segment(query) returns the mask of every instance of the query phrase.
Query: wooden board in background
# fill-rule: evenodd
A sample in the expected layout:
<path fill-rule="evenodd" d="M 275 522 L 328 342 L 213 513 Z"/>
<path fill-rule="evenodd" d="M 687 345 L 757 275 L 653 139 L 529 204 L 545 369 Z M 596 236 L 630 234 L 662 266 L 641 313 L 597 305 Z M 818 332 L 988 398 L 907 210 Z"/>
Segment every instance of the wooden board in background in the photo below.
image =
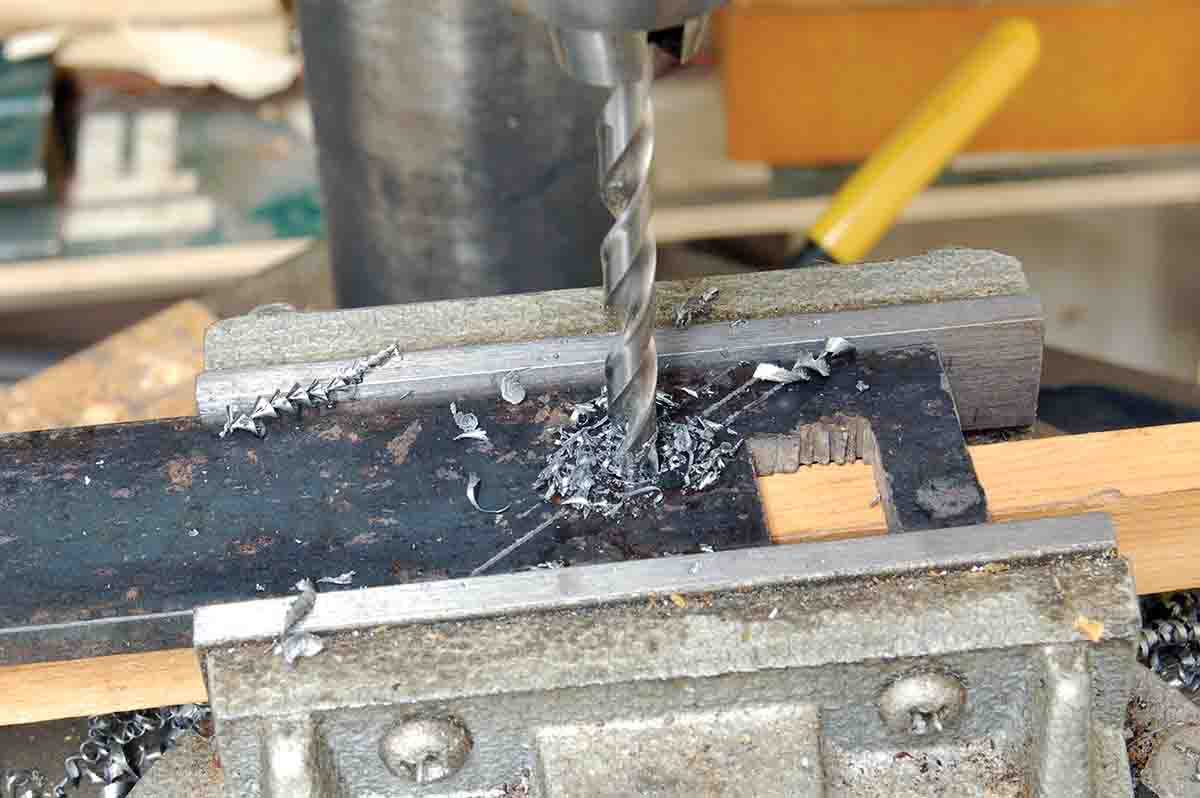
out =
<path fill-rule="evenodd" d="M 1200 141 L 1194 74 L 1200 74 L 1200 52 L 1194 33 L 1200 29 L 1200 5 L 1192 0 L 1144 0 L 1122 4 L 1009 2 L 982 4 L 946 3 L 851 9 L 785 7 L 780 3 L 737 3 L 722 15 L 719 31 L 729 124 L 730 151 L 733 158 L 782 164 L 856 161 L 868 155 L 996 21 L 1009 16 L 1027 16 L 1042 30 L 1042 58 L 1032 74 L 971 143 L 975 150 L 1062 150 L 1153 146 Z"/>
<path fill-rule="evenodd" d="M 202 345 L 204 332 L 216 319 L 204 306 L 191 300 L 181 302 L 92 346 L 11 387 L 0 390 L 0 433 L 166 418 L 196 414 L 194 380 L 203 365 Z"/>

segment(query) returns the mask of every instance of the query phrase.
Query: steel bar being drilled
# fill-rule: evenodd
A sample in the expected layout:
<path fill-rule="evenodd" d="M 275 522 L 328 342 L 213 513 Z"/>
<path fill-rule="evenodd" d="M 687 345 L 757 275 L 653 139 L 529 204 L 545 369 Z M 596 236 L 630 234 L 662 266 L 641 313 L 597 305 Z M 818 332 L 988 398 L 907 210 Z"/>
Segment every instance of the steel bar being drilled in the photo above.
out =
<path fill-rule="evenodd" d="M 622 329 L 606 359 L 605 367 L 610 413 L 623 432 L 624 468 L 629 472 L 647 471 L 657 473 L 655 389 L 657 384 L 657 354 L 654 340 L 656 245 L 650 226 L 652 200 L 649 176 L 654 152 L 654 122 L 650 88 L 653 74 L 648 42 L 640 36 L 635 54 L 642 65 L 640 78 L 617 83 L 610 96 L 598 125 L 600 196 L 616 221 L 602 243 L 601 255 L 606 305 L 621 314 Z"/>

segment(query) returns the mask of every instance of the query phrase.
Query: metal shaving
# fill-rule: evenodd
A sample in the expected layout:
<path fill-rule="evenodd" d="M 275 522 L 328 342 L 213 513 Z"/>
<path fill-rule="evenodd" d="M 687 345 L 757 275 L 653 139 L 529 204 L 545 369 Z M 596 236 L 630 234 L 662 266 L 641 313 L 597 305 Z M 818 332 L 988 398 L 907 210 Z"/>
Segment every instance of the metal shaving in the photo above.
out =
<path fill-rule="evenodd" d="M 811 353 L 807 353 L 798 358 L 793 367 L 793 370 L 807 369 L 815 371 L 825 378 L 831 375 L 831 368 L 828 362 L 825 358 L 826 352 L 820 357 L 814 357 Z"/>
<path fill-rule="evenodd" d="M 737 319 L 730 322 L 731 329 L 735 329 L 746 326 L 749 322 L 745 319 Z"/>
<path fill-rule="evenodd" d="M 270 396 L 258 396 L 251 411 L 237 411 L 230 405 L 226 405 L 226 420 L 219 434 L 222 439 L 239 430 L 263 439 L 267 433 L 266 422 L 278 419 L 283 415 L 299 416 L 303 408 L 332 407 L 338 399 L 338 394 L 353 391 L 364 379 L 366 375 L 394 358 L 403 357 L 398 343 L 389 346 L 369 357 L 360 359 L 342 369 L 334 377 L 313 380 L 306 388 L 296 382 L 288 389 L 278 389 Z"/>
<path fill-rule="evenodd" d="M 498 510 L 487 510 L 480 506 L 477 500 L 477 490 L 481 480 L 477 473 L 469 472 L 466 494 L 469 502 L 476 510 L 485 513 L 498 515 L 504 513 L 511 507 L 511 503 Z"/>
<path fill-rule="evenodd" d="M 184 735 L 200 730 L 212 715 L 207 705 L 185 704 L 176 706 L 105 714 L 87 718 L 87 733 L 76 752 L 63 762 L 64 778 L 52 788 L 45 775 L 35 769 L 0 769 L 0 796 L 7 798 L 67 798 L 70 791 L 78 791 L 84 780 L 100 788 L 87 794 L 113 798 L 128 795 L 152 766 L 177 745 Z"/>
<path fill-rule="evenodd" d="M 302 594 L 291 602 L 286 613 L 281 635 L 285 637 L 302 621 L 310 614 L 316 603 L 316 589 L 311 580 L 306 578 L 300 580 L 295 587 Z"/>
<path fill-rule="evenodd" d="M 858 380 L 855 385 L 856 390 L 860 393 L 867 392 L 870 388 L 870 386 L 862 380 Z"/>
<path fill-rule="evenodd" d="M 1139 635 L 1138 659 L 1166 682 L 1192 696 L 1200 695 L 1200 589 L 1168 594 L 1142 597 L 1140 601 L 1143 626 Z"/>
<path fill-rule="evenodd" d="M 519 378 L 519 371 L 511 371 L 502 378 L 500 384 L 500 391 L 502 399 L 512 405 L 519 405 L 526 397 L 526 390 Z"/>
<path fill-rule="evenodd" d="M 832 337 L 827 339 L 822 352 L 815 356 L 810 353 L 804 353 L 796 360 L 791 369 L 786 369 L 773 363 L 760 363 L 754 372 L 753 379 L 785 384 L 801 381 L 807 381 L 811 379 L 809 372 L 814 372 L 824 377 L 829 377 L 832 372 L 832 361 L 836 358 L 854 351 L 854 345 L 842 337 Z"/>
<path fill-rule="evenodd" d="M 312 633 L 297 633 L 287 637 L 275 646 L 275 652 L 281 655 L 287 664 L 292 667 L 299 658 L 315 656 L 323 651 L 324 647 L 322 640 Z"/>
<path fill-rule="evenodd" d="M 712 313 L 713 305 L 719 294 L 719 288 L 711 288 L 699 295 L 690 297 L 678 306 L 675 313 L 674 324 L 676 328 L 687 328 L 695 319 L 707 316 Z"/>
<path fill-rule="evenodd" d="M 327 576 L 321 577 L 316 581 L 319 583 L 332 584 L 342 586 L 351 585 L 357 571 L 352 570 L 333 577 Z"/>
<path fill-rule="evenodd" d="M 656 391 L 658 471 L 630 471 L 621 445 L 623 430 L 608 416 L 606 391 L 590 401 L 573 405 L 568 425 L 551 430 L 556 436 L 545 466 L 532 485 L 544 501 L 559 504 L 560 510 L 471 572 L 473 576 L 484 572 L 562 517 L 571 508 L 578 508 L 585 517 L 595 511 L 610 517 L 662 502 L 667 488 L 699 493 L 717 484 L 745 441 L 728 425 L 737 412 L 720 424 L 708 417 L 735 396 L 745 392 L 759 379 L 782 383 L 775 390 L 788 383 L 809 380 L 809 370 L 828 377 L 835 357 L 852 352 L 854 346 L 844 339 L 830 337 L 821 355 L 802 354 L 791 370 L 772 364 L 759 364 L 753 377 L 699 414 L 680 415 L 681 404 L 664 391 Z M 479 478 L 471 473 L 468 485 L 468 499 L 479 510 L 474 494 Z M 689 397 L 712 396 L 714 392 L 708 384 L 699 390 L 682 389 Z M 450 407 L 457 424 L 460 417 L 454 404 Z"/>
<path fill-rule="evenodd" d="M 569 426 L 558 429 L 554 448 L 533 486 L 546 501 L 557 500 L 560 505 L 580 508 L 585 516 L 596 510 L 610 517 L 635 504 L 662 502 L 662 485 L 670 484 L 694 491 L 703 490 L 716 482 L 742 444 L 741 438 L 721 425 L 698 416 L 673 417 L 680 404 L 666 393 L 658 392 L 655 399 L 659 418 L 658 448 L 659 472 L 630 476 L 621 453 L 621 432 L 607 414 L 600 416 L 600 408 L 606 405 L 604 397 L 574 407 Z"/>
<path fill-rule="evenodd" d="M 295 631 L 295 627 L 301 623 L 312 611 L 315 606 L 317 594 L 315 586 L 310 579 L 303 578 L 294 587 L 302 594 L 291 602 L 286 613 L 281 638 L 273 647 L 274 654 L 281 655 L 289 666 L 293 665 L 298 658 L 312 656 L 321 652 L 324 646 L 320 639 L 311 633 Z M 337 584 L 348 584 L 353 577 L 354 571 L 334 578 L 324 577 L 319 582 L 331 581 Z M 347 582 L 336 581 L 348 577 Z"/>
<path fill-rule="evenodd" d="M 470 433 L 478 429 L 479 425 L 478 417 L 474 414 L 469 412 L 460 412 L 457 408 L 456 404 L 452 402 L 450 406 L 450 411 L 454 421 L 461 431 L 465 433 Z"/>
<path fill-rule="evenodd" d="M 475 429 L 470 431 L 460 433 L 459 435 L 455 436 L 454 440 L 472 439 L 479 440 L 488 440 L 488 434 L 485 430 L 479 429 Z"/>
<path fill-rule="evenodd" d="M 823 355 L 826 359 L 833 358 L 853 352 L 855 348 L 853 344 L 843 337 L 831 337 L 826 340 Z"/>
<path fill-rule="evenodd" d="M 753 380 L 766 381 L 784 384 L 810 380 L 807 372 L 802 369 L 789 369 L 770 363 L 759 363 L 753 375 Z"/>
<path fill-rule="evenodd" d="M 533 529 L 507 546 L 488 560 L 470 572 L 470 576 L 476 576 L 482 574 L 550 526 L 566 515 L 566 509 L 561 509 Z"/>

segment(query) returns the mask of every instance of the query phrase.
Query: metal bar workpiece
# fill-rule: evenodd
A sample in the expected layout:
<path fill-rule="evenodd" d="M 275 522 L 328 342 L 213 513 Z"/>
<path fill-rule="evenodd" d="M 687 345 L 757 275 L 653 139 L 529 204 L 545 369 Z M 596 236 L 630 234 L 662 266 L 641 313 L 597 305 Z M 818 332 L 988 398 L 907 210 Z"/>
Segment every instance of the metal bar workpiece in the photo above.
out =
<path fill-rule="evenodd" d="M 941 353 L 964 430 L 1030 425 L 1035 421 L 1043 339 L 1042 313 L 1039 301 L 1031 295 L 1014 295 L 817 314 L 801 314 L 749 320 L 736 326 L 724 322 L 679 329 L 660 329 L 655 333 L 662 368 L 677 364 L 699 367 L 732 360 L 794 360 L 798 349 L 815 348 L 830 334 L 849 338 L 861 350 L 885 349 L 923 343 L 933 343 Z M 533 392 L 565 383 L 599 382 L 611 335 L 592 335 L 408 352 L 374 372 L 356 389 L 355 399 L 388 402 L 413 391 L 426 398 L 453 398 L 496 391 L 504 374 L 520 369 L 522 382 Z M 197 407 L 206 424 L 220 424 L 228 406 L 248 411 L 258 397 L 335 374 L 352 360 L 329 361 L 210 370 L 197 377 Z"/>
<path fill-rule="evenodd" d="M 569 609 L 630 600 L 649 595 L 688 594 L 852 578 L 870 574 L 920 572 L 935 568 L 957 568 L 996 561 L 1018 561 L 1104 553 L 1116 550 L 1116 534 L 1108 514 L 1090 513 L 1067 517 L 924 531 L 909 534 L 726 551 L 704 554 L 410 584 L 324 594 L 297 630 L 318 633 L 379 626 L 461 620 L 536 611 Z M 275 637 L 280 633 L 291 598 L 207 606 L 195 611 L 194 640 L 198 649 Z"/>

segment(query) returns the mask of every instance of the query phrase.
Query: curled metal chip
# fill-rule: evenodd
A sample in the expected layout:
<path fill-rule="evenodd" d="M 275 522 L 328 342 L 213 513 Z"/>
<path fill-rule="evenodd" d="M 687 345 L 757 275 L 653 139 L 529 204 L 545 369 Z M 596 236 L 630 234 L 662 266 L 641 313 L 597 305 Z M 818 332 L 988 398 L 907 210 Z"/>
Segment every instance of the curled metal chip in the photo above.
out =
<path fill-rule="evenodd" d="M 477 491 L 481 480 L 477 473 L 469 472 L 466 493 L 469 502 L 476 510 L 485 513 L 498 515 L 505 512 L 511 507 L 511 503 L 498 510 L 488 510 L 480 506 L 477 499 Z"/>
<path fill-rule="evenodd" d="M 760 363 L 756 368 L 752 379 L 785 384 L 809 380 L 807 373 L 802 369 L 789 369 L 770 363 Z"/>
<path fill-rule="evenodd" d="M 835 357 L 853 352 L 855 350 L 855 346 L 845 338 L 833 336 L 826 340 L 823 355 L 829 357 Z"/>
<path fill-rule="evenodd" d="M 352 584 L 354 578 L 358 572 L 351 570 L 334 577 L 327 576 L 321 577 L 316 582 L 344 586 Z"/>
<path fill-rule="evenodd" d="M 502 399 L 512 405 L 519 405 L 526 397 L 526 390 L 519 378 L 519 371 L 510 371 L 500 380 L 500 391 Z"/>
<path fill-rule="evenodd" d="M 277 645 L 276 650 L 283 658 L 288 665 L 294 665 L 297 660 L 304 657 L 311 657 L 323 652 L 324 644 L 320 638 L 310 633 L 299 633 L 287 637 Z"/>
<path fill-rule="evenodd" d="M 479 429 L 471 429 L 473 430 L 463 432 L 456 436 L 455 436 L 454 440 L 472 439 L 479 440 L 488 440 L 488 434 L 485 430 Z"/>
<path fill-rule="evenodd" d="M 824 377 L 830 376 L 831 370 L 829 363 L 822 358 L 814 358 L 811 353 L 804 353 L 795 363 L 792 370 L 810 369 L 820 374 Z"/>
<path fill-rule="evenodd" d="M 477 429 L 479 425 L 478 417 L 474 414 L 469 412 L 460 412 L 457 408 L 456 404 L 452 402 L 450 406 L 450 411 L 453 419 L 458 428 L 465 433 L 469 433 Z"/>
<path fill-rule="evenodd" d="M 698 295 L 690 297 L 676 308 L 674 320 L 674 326 L 678 328 L 685 328 L 690 325 L 695 318 L 706 316 L 711 313 L 713 304 L 720 293 L 718 288 L 711 288 Z"/>
<path fill-rule="evenodd" d="M 295 587 L 302 594 L 291 602 L 286 613 L 282 633 L 285 637 L 301 622 L 310 614 L 316 602 L 316 590 L 311 580 L 306 578 L 300 580 Z"/>

